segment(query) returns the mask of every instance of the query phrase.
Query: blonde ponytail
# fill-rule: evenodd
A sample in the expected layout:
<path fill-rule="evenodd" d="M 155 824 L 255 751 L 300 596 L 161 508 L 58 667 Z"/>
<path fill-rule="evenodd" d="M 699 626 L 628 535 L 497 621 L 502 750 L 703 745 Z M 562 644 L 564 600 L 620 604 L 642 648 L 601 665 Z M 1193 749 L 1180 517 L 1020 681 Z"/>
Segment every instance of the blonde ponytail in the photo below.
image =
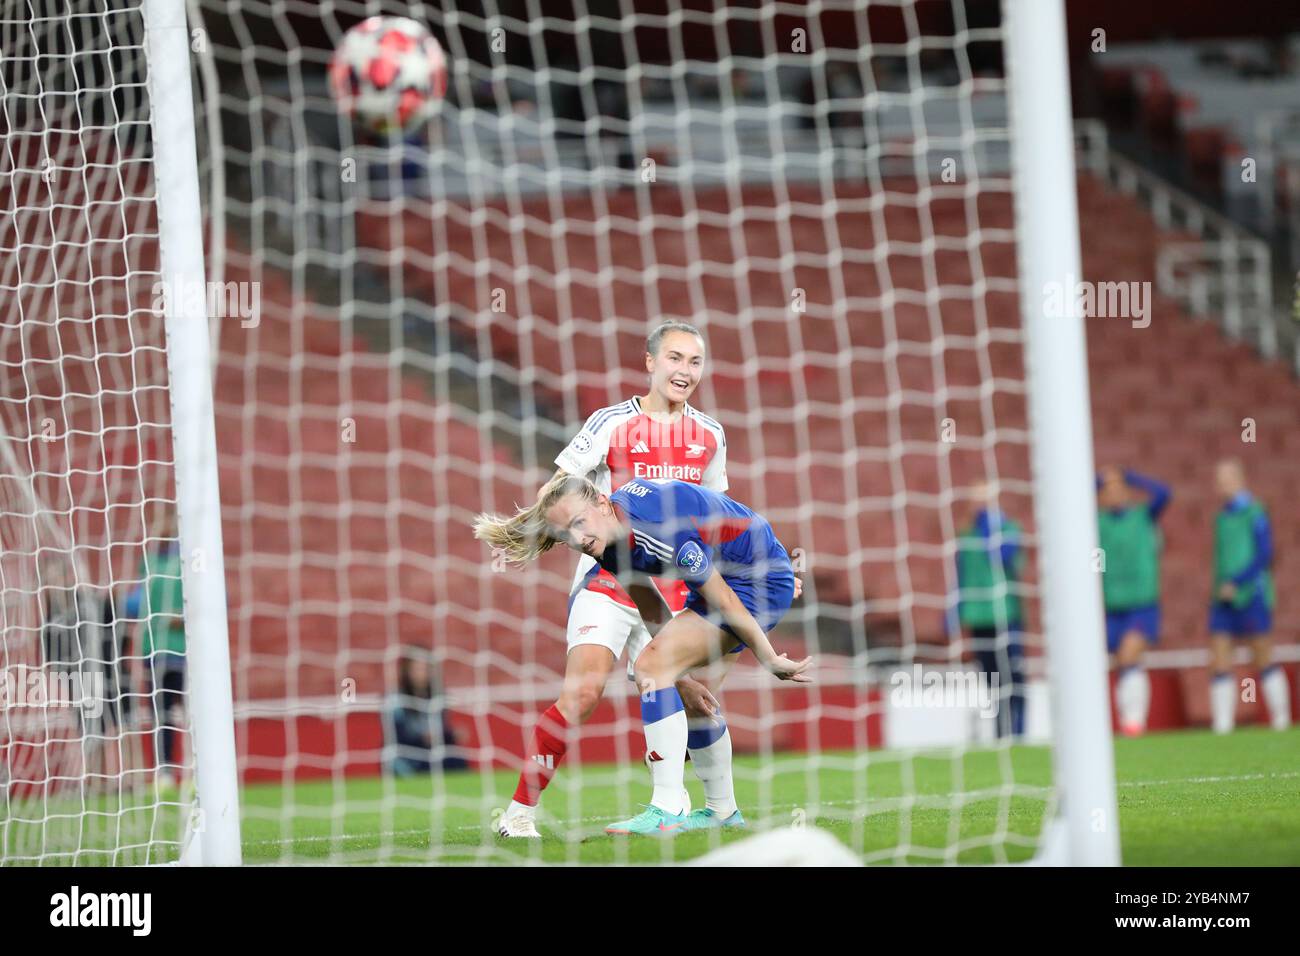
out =
<path fill-rule="evenodd" d="M 474 536 L 488 544 L 495 554 L 503 556 L 507 562 L 524 563 L 533 560 L 548 551 L 558 543 L 550 534 L 545 517 L 548 511 L 563 498 L 570 494 L 581 494 L 584 501 L 596 501 L 601 493 L 589 479 L 559 472 L 540 489 L 536 502 L 528 508 L 520 508 L 510 517 L 487 513 L 478 514 L 473 523 Z"/>

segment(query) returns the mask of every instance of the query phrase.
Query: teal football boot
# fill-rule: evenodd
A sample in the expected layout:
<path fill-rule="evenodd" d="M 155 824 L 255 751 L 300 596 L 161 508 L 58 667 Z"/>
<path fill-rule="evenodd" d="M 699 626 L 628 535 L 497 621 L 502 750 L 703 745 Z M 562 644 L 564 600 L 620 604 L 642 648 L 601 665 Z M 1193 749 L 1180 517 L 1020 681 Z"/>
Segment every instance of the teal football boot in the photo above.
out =
<path fill-rule="evenodd" d="M 653 805 L 646 806 L 645 810 L 631 819 L 611 824 L 605 828 L 605 833 L 619 835 L 670 835 L 682 829 L 688 817 L 669 813 Z"/>
<path fill-rule="evenodd" d="M 746 825 L 744 818 L 738 809 L 725 819 L 721 817 L 712 810 L 707 808 L 701 808 L 693 811 L 685 817 L 685 821 L 680 828 L 683 831 L 725 828 L 743 829 Z"/>

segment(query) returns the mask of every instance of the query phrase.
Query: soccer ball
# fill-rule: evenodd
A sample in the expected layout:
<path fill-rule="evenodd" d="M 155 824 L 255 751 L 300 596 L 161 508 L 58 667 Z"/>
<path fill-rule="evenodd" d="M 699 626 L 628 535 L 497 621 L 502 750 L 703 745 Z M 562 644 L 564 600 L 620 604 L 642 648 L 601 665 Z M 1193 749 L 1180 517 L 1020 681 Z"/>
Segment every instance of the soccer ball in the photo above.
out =
<path fill-rule="evenodd" d="M 365 127 L 379 133 L 404 132 L 427 120 L 447 90 L 447 59 L 440 45 L 424 25 L 405 17 L 373 16 L 349 29 L 336 49 L 329 64 L 329 80 L 331 91 L 341 111 Z"/>

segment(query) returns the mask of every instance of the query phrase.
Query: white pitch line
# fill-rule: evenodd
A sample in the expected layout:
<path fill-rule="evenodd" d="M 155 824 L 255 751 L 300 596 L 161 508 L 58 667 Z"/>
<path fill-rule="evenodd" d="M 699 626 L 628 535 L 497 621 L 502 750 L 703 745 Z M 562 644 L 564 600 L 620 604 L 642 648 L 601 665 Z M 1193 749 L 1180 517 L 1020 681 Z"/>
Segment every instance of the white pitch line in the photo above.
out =
<path fill-rule="evenodd" d="M 1117 786 L 1130 788 L 1198 784 L 1229 783 L 1273 779 L 1291 779 L 1300 777 L 1300 771 L 1288 772 L 1209 776 L 1143 781 L 1121 781 Z M 313 835 L 287 839 L 246 841 L 244 846 L 285 846 L 300 843 L 337 842 L 342 841 L 407 836 L 431 833 L 433 828 L 406 828 L 408 829 L 340 835 Z M 569 818 L 552 821 L 543 821 L 544 825 L 556 827 L 571 827 L 577 825 L 599 823 L 608 816 L 589 816 L 580 818 Z M 949 799 L 967 797 L 977 793 L 988 794 L 997 790 L 987 790 L 939 794 L 915 794 L 920 800 Z M 457 833 L 485 830 L 485 826 L 479 823 L 440 828 L 441 832 Z M 825 800 L 818 802 L 817 807 L 844 806 L 860 804 L 858 800 Z M 794 809 L 802 804 L 789 803 L 770 805 L 769 810 Z M 883 798 L 894 807 L 901 801 L 908 801 L 907 797 Z M 1050 788 L 1015 785 L 1022 789 L 1037 789 L 1047 792 Z"/>
<path fill-rule="evenodd" d="M 1284 772 L 1215 776 L 1182 778 L 1153 781 L 1135 781 L 1119 782 L 1120 787 L 1157 786 L 1190 783 L 1199 784 L 1271 779 L 1287 779 L 1300 777 L 1300 771 Z"/>

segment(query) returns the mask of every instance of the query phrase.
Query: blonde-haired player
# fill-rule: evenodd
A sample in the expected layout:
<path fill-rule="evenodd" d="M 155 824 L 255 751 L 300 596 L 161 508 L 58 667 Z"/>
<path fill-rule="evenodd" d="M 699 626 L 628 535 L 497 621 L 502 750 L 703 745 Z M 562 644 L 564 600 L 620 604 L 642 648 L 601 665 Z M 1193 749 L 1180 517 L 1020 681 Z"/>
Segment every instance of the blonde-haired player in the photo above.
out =
<path fill-rule="evenodd" d="M 1234 458 L 1218 462 L 1215 473 L 1216 488 L 1224 503 L 1216 516 L 1213 557 L 1213 592 L 1209 618 L 1211 653 L 1214 675 L 1210 685 L 1212 728 L 1217 733 L 1227 733 L 1234 729 L 1238 687 L 1234 674 L 1234 641 L 1249 640 L 1273 728 L 1280 730 L 1289 728 L 1291 720 L 1290 690 L 1285 672 L 1273 659 L 1271 635 L 1275 593 L 1272 571 L 1273 551 L 1272 526 L 1265 506 L 1249 492 L 1243 465 Z"/>
<path fill-rule="evenodd" d="M 747 648 L 778 679 L 809 683 L 811 658 L 795 661 L 776 651 L 767 635 L 780 622 L 797 593 L 791 558 L 765 517 L 726 495 L 678 480 L 659 482 L 632 479 L 611 495 L 605 495 L 588 479 L 561 473 L 549 481 L 534 504 L 508 517 L 483 513 L 474 522 L 474 535 L 499 549 L 505 560 L 526 563 L 559 543 L 596 560 L 600 569 L 629 582 L 646 621 L 660 617 L 657 599 L 634 586 L 632 582 L 668 577 L 686 582 L 689 593 L 685 608 L 660 627 L 634 663 L 654 794 L 642 813 L 604 828 L 607 833 L 659 835 L 711 827 L 744 825 L 738 810 L 726 817 L 710 808 L 688 813 L 683 796 L 684 763 L 691 744 L 690 720 L 677 685 L 694 669 L 732 661 Z"/>
<path fill-rule="evenodd" d="M 699 330 L 683 322 L 665 322 L 649 333 L 644 364 L 651 381 L 647 394 L 595 412 L 555 460 L 560 472 L 590 479 L 605 496 L 632 479 L 687 481 L 721 493 L 727 491 L 725 435 L 722 426 L 687 403 L 705 373 L 705 345 Z M 513 799 L 499 821 L 498 832 L 505 837 L 538 838 L 534 816 L 541 796 L 562 762 L 574 729 L 586 721 L 600 701 L 610 673 L 626 648 L 629 672 L 651 636 L 632 597 L 588 555 L 579 561 L 570 598 L 567 626 L 568 656 L 560 698 L 539 717 Z M 735 803 L 731 766 L 732 748 L 729 731 L 707 686 L 689 676 L 677 683 L 691 726 L 689 756 L 706 793 L 707 807 L 696 812 L 697 823 L 743 824 Z M 676 614 L 686 605 L 686 587 L 681 581 L 655 581 L 666 608 Z M 716 685 L 731 662 L 727 660 L 712 678 Z"/>

